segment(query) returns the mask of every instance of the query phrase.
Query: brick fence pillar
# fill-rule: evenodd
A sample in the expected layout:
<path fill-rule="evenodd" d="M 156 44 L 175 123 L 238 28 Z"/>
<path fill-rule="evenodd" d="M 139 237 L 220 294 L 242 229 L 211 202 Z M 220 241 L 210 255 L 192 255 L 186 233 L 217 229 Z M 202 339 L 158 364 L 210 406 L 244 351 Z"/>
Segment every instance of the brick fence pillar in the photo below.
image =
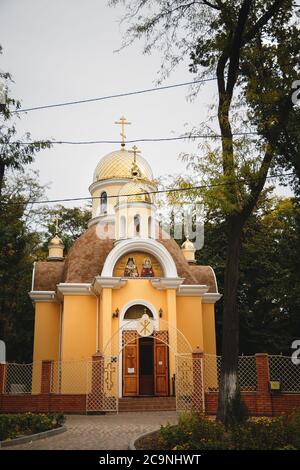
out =
<path fill-rule="evenodd" d="M 192 352 L 192 360 L 193 382 L 193 397 L 192 395 L 193 408 L 196 412 L 200 413 L 204 413 L 204 386 L 203 379 L 204 375 L 203 372 L 204 364 L 204 359 L 203 350 L 197 349 Z"/>
<path fill-rule="evenodd" d="M 42 361 L 41 381 L 41 394 L 50 394 L 51 390 L 51 379 L 52 367 L 53 361 L 51 360 L 46 360 Z"/>
<path fill-rule="evenodd" d="M 261 415 L 273 415 L 272 405 L 272 401 L 269 384 L 270 382 L 269 365 L 268 354 L 264 353 L 258 353 L 255 355 L 256 363 L 257 386 L 256 409 L 257 413 Z"/>

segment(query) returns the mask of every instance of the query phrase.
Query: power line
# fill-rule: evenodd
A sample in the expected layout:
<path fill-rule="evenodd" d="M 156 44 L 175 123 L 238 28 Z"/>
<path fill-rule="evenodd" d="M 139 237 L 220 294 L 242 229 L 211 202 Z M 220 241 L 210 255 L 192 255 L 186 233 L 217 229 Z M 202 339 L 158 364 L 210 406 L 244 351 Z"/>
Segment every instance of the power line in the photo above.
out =
<path fill-rule="evenodd" d="M 131 92 L 125 92 L 112 95 L 108 95 L 100 97 L 91 98 L 79 100 L 75 100 L 66 102 L 61 102 L 53 104 L 43 105 L 34 107 L 26 108 L 22 108 L 14 111 L 11 113 L 20 113 L 38 110 L 45 109 L 75 105 L 105 100 L 129 96 L 141 94 L 169 89 L 185 86 L 207 82 L 216 80 L 216 77 L 212 77 L 210 78 L 204 79 L 186 82 L 170 85 L 133 91 Z"/>
<path fill-rule="evenodd" d="M 189 139 L 209 139 L 222 138 L 222 134 L 190 134 L 186 135 L 173 137 L 159 138 L 144 138 L 128 140 L 124 141 L 125 144 L 137 143 L 146 142 L 162 142 L 175 141 Z M 121 140 L 94 140 L 80 141 L 46 140 L 52 145 L 84 145 L 107 144 L 122 144 Z M 262 136 L 260 132 L 254 131 L 250 131 L 246 132 L 236 132 L 232 133 L 232 136 L 241 137 L 246 136 L 257 135 Z M 35 143 L 39 141 L 29 141 L 27 142 L 19 141 L 15 144 L 22 145 L 29 145 Z M 300 127 L 293 130 L 294 131 L 289 131 L 290 134 L 295 133 L 299 133 Z M 11 143 L 14 144 L 14 142 Z"/>
<path fill-rule="evenodd" d="M 249 183 L 249 181 L 240 179 L 232 182 L 227 182 L 208 185 L 203 185 L 191 186 L 184 188 L 172 188 L 160 190 L 156 190 L 143 192 L 132 194 L 125 194 L 121 196 L 117 195 L 107 195 L 107 199 L 117 198 L 122 197 L 122 198 L 134 196 L 152 195 L 159 194 L 175 192 L 183 192 L 187 191 L 204 189 L 209 188 L 220 187 L 234 184 L 239 183 Z M 51 200 L 46 200 L 38 201 L 30 200 L 23 202 L 7 201 L 3 204 L 10 205 L 38 204 L 48 204 L 52 203 L 65 202 L 93 200 L 101 199 L 101 196 L 94 197 L 92 196 L 88 196 L 90 197 L 72 198 L 57 199 Z M 284 174 L 280 173 L 282 174 L 278 174 L 267 176 L 266 179 L 271 179 L 281 177 L 293 176 L 295 173 L 288 173 Z"/>

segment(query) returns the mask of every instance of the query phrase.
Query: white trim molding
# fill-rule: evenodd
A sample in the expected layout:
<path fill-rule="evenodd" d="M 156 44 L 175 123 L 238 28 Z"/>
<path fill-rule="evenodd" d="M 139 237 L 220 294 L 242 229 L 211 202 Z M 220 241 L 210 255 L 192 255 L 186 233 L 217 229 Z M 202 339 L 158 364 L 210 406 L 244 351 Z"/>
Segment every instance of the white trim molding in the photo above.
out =
<path fill-rule="evenodd" d="M 217 293 L 206 293 L 203 295 L 202 302 L 202 303 L 207 304 L 214 304 L 219 300 L 221 299 L 222 295 L 223 294 Z"/>
<path fill-rule="evenodd" d="M 97 294 L 100 294 L 102 289 L 105 288 L 119 289 L 123 287 L 127 282 L 128 279 L 119 277 L 108 277 L 96 276 L 93 283 L 92 287 L 93 291 Z"/>
<path fill-rule="evenodd" d="M 29 296 L 31 300 L 35 303 L 42 302 L 55 302 L 59 301 L 57 299 L 56 292 L 54 291 L 33 291 L 33 290 L 29 292 Z"/>
<path fill-rule="evenodd" d="M 101 277 L 112 277 L 115 265 L 122 256 L 133 251 L 142 251 L 151 254 L 156 257 L 161 264 L 164 272 L 164 277 L 171 278 L 178 278 L 176 266 L 174 261 L 170 254 L 164 246 L 156 240 L 150 239 L 139 239 L 135 238 L 133 239 L 124 240 L 114 246 L 113 250 L 108 255 L 105 261 L 101 275 Z"/>
<path fill-rule="evenodd" d="M 176 289 L 185 281 L 183 280 L 185 279 L 176 277 L 177 278 L 148 278 L 150 281 L 153 287 L 157 289 L 157 290 Z"/>
<path fill-rule="evenodd" d="M 91 291 L 91 286 L 93 286 L 89 283 L 61 283 L 57 285 L 57 289 L 58 295 L 62 296 L 71 295 L 93 295 Z"/>
<path fill-rule="evenodd" d="M 196 297 L 200 297 L 205 296 L 209 288 L 207 285 L 182 285 L 178 287 L 178 289 L 177 296 Z"/>
<path fill-rule="evenodd" d="M 143 299 L 136 299 L 134 300 L 129 302 L 124 306 L 122 308 L 119 319 L 121 329 L 124 324 L 126 325 L 128 322 L 128 320 L 124 320 L 124 317 L 128 309 L 133 306 L 137 305 L 141 305 L 148 308 L 151 312 L 153 316 L 153 320 L 157 322 L 159 322 L 159 316 L 156 309 L 153 304 Z M 129 320 L 130 323 L 134 323 L 133 320 Z M 135 329 L 135 327 L 133 328 L 129 328 L 131 329 Z"/>
<path fill-rule="evenodd" d="M 88 189 L 91 194 L 96 190 L 99 189 L 104 189 L 109 185 L 115 185 L 126 184 L 126 183 L 131 181 L 131 178 L 120 178 L 116 179 L 111 179 L 99 180 L 92 182 Z"/>
<path fill-rule="evenodd" d="M 97 216 L 96 216 L 88 221 L 88 228 L 89 228 L 93 225 L 100 223 L 104 224 L 108 224 L 115 225 L 115 214 L 102 214 Z"/>
<path fill-rule="evenodd" d="M 34 291 L 35 274 L 36 265 L 36 261 L 34 261 L 33 266 L 32 276 L 31 291 Z"/>

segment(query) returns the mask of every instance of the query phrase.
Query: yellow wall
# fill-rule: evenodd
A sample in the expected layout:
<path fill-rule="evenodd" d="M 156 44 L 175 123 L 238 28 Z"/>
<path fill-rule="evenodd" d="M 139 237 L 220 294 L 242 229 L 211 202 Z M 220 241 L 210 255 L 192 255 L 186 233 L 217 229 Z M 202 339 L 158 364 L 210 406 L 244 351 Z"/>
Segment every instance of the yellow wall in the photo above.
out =
<path fill-rule="evenodd" d="M 128 280 L 125 286 L 118 290 L 113 290 L 112 303 L 113 312 L 117 307 L 121 311 L 128 303 L 136 299 L 139 300 L 143 300 L 152 304 L 156 310 L 158 312 L 161 307 L 165 313 L 164 318 L 166 320 L 167 303 L 166 302 L 166 291 L 159 291 L 153 287 L 150 280 L 142 279 L 133 279 L 135 280 L 128 279 Z"/>
<path fill-rule="evenodd" d="M 58 360 L 59 348 L 59 339 L 60 317 L 60 304 L 53 302 L 37 302 L 35 305 L 35 316 L 34 339 L 34 344 L 33 361 L 52 360 Z"/>
<path fill-rule="evenodd" d="M 96 352 L 96 320 L 97 304 L 95 296 L 84 296 L 64 296 L 63 320 L 62 343 L 62 360 L 72 360 L 90 357 Z"/>
<path fill-rule="evenodd" d="M 204 346 L 204 350 L 206 354 L 211 354 L 216 355 L 216 344 L 215 321 L 215 304 L 202 304 L 203 314 L 203 328 Z"/>
<path fill-rule="evenodd" d="M 32 380 L 32 393 L 40 393 L 41 377 L 41 361 L 46 360 L 52 360 L 56 361 L 59 359 L 60 323 L 60 304 L 53 302 L 37 302 L 35 305 L 35 317 L 33 363 L 34 361 Z"/>
<path fill-rule="evenodd" d="M 128 280 L 126 285 L 120 289 L 104 288 L 99 299 L 99 320 L 97 332 L 97 296 L 65 296 L 63 305 L 61 351 L 62 368 L 56 363 L 54 371 L 57 379 L 54 385 L 64 393 L 85 393 L 90 382 L 86 374 L 87 366 L 85 361 L 90 359 L 95 352 L 98 338 L 99 349 L 103 352 L 103 345 L 110 344 L 104 352 L 107 356 L 119 354 L 119 330 L 121 313 L 127 304 L 133 301 L 145 301 L 153 305 L 158 313 L 161 308 L 164 314 L 159 327 L 160 331 L 169 328 L 169 342 L 178 352 L 182 352 L 181 335 L 174 335 L 174 328 L 178 328 L 191 344 L 192 350 L 198 347 L 208 354 L 215 355 L 216 351 L 214 304 L 203 304 L 200 297 L 177 297 L 175 289 L 158 290 L 153 287 L 150 280 L 142 279 Z M 36 303 L 35 310 L 34 360 L 36 364 L 33 371 L 33 393 L 39 393 L 40 388 L 41 370 L 40 364 L 42 360 L 51 359 L 55 361 L 59 361 L 60 337 L 60 304 L 52 302 Z M 216 365 L 211 364 L 210 375 L 205 381 L 211 386 L 215 386 L 216 378 Z M 172 347 L 169 356 L 170 379 L 175 371 L 174 353 Z M 119 318 L 111 318 L 117 308 L 120 312 Z"/>
<path fill-rule="evenodd" d="M 202 308 L 201 298 L 197 297 L 177 297 L 177 326 L 180 331 L 185 335 L 187 339 L 190 343 L 193 349 L 198 348 L 203 349 L 204 345 L 203 340 Z"/>

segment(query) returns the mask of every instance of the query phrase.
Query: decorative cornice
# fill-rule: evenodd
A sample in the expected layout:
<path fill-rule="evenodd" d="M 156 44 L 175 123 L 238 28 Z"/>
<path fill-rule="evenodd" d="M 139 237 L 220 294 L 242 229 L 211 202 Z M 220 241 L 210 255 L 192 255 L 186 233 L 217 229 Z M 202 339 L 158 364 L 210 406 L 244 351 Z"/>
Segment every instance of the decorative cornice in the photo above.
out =
<path fill-rule="evenodd" d="M 35 303 L 42 302 L 57 302 L 58 300 L 55 291 L 33 291 L 33 290 L 29 292 L 29 296 L 31 300 Z"/>
<path fill-rule="evenodd" d="M 221 299 L 222 295 L 223 294 L 217 293 L 206 293 L 203 295 L 202 302 L 202 303 L 207 304 L 214 304 L 219 300 Z"/>
<path fill-rule="evenodd" d="M 156 212 L 156 208 L 153 203 L 149 203 L 141 201 L 127 201 L 125 202 L 117 202 L 115 206 L 114 207 L 116 211 L 124 208 L 135 207 L 141 207 L 150 209 L 154 212 Z M 120 197 L 123 198 L 127 196 L 122 196 Z"/>
<path fill-rule="evenodd" d="M 97 294 L 100 294 L 103 288 L 119 289 L 123 287 L 127 282 L 128 279 L 123 278 L 119 277 L 106 277 L 96 276 L 92 286 L 93 291 Z"/>
<path fill-rule="evenodd" d="M 184 282 L 183 278 L 174 277 L 170 278 L 150 278 L 148 279 L 152 282 L 151 283 L 157 290 L 176 289 Z"/>
<path fill-rule="evenodd" d="M 65 245 L 63 244 L 56 244 L 49 242 L 48 247 L 49 248 L 57 248 L 64 249 Z"/>
<path fill-rule="evenodd" d="M 177 296 L 196 297 L 200 297 L 204 296 L 207 292 L 209 288 L 207 285 L 182 285 L 178 287 L 178 289 Z"/>
<path fill-rule="evenodd" d="M 88 229 L 91 226 L 100 222 L 104 224 L 105 223 L 113 225 L 115 224 L 115 214 L 108 213 L 110 214 L 102 214 L 92 218 L 88 221 Z"/>
<path fill-rule="evenodd" d="M 89 186 L 89 192 L 92 194 L 95 190 L 107 187 L 109 185 L 121 185 L 131 181 L 131 178 L 121 178 L 117 179 L 107 179 L 95 181 Z"/>
<path fill-rule="evenodd" d="M 91 291 L 91 284 L 89 283 L 61 283 L 57 285 L 57 291 L 59 296 L 76 295 L 94 295 Z"/>

